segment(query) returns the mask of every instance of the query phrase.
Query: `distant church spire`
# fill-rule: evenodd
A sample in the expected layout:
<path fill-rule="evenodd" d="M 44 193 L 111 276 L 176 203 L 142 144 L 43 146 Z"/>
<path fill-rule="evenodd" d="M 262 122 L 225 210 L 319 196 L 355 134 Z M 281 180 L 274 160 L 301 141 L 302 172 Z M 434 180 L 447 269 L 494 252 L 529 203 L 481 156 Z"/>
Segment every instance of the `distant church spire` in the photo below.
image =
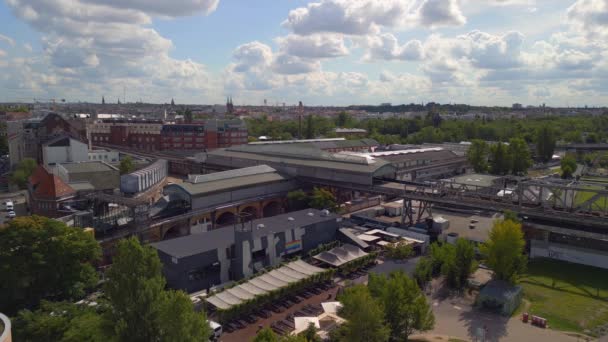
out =
<path fill-rule="evenodd" d="M 234 107 L 233 103 L 232 98 L 230 95 L 228 98 L 227 96 L 227 104 L 226 102 L 227 111 L 230 115 L 231 114 L 234 112 Z"/>
<path fill-rule="evenodd" d="M 171 102 L 171 106 L 174 106 L 175 105 L 174 100 L 172 97 Z"/>
<path fill-rule="evenodd" d="M 105 104 L 105 98 L 106 97 L 102 96 L 102 104 Z"/>

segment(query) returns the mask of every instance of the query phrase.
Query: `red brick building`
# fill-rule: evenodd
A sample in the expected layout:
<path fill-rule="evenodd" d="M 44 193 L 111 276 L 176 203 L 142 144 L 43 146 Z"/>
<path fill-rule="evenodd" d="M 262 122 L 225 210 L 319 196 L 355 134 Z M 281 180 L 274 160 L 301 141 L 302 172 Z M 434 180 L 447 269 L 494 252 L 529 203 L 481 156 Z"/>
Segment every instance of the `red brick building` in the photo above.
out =
<path fill-rule="evenodd" d="M 76 191 L 66 183 L 59 177 L 50 172 L 41 164 L 37 168 L 29 179 L 28 189 L 30 197 L 30 202 L 31 210 L 33 214 L 41 215 L 53 218 L 64 216 L 65 214 L 61 212 L 61 207 L 62 203 L 76 197 Z"/>
<path fill-rule="evenodd" d="M 129 147 L 141 150 L 150 151 L 189 150 L 198 150 L 211 149 L 247 143 L 248 133 L 245 125 L 241 120 L 225 121 L 213 120 L 203 123 L 181 124 L 164 124 L 160 121 L 104 120 L 90 125 L 90 134 L 93 145 L 112 145 Z"/>

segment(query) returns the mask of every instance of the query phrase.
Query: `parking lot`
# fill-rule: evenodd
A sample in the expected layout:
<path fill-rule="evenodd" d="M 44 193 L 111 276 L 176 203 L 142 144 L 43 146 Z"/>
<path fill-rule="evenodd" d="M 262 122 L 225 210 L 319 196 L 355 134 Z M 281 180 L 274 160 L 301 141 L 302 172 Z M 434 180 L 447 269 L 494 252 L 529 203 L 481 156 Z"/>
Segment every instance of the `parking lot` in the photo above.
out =
<path fill-rule="evenodd" d="M 8 217 L 8 212 L 5 203 L 9 200 L 13 202 L 14 206 L 14 210 L 17 216 L 27 216 L 27 206 L 25 194 L 22 192 L 18 192 L 16 193 L 0 194 L 0 225 L 5 223 L 10 220 Z"/>

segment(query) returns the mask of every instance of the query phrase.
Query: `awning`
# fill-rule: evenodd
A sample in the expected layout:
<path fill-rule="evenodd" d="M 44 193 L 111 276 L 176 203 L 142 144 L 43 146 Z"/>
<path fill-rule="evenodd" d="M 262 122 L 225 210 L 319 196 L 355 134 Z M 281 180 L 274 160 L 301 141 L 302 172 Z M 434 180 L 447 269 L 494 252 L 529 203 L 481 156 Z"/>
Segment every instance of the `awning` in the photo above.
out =
<path fill-rule="evenodd" d="M 324 272 L 324 269 L 309 264 L 300 260 L 297 260 L 272 271 L 253 278 L 246 282 L 218 293 L 206 299 L 207 302 L 219 309 L 226 310 L 233 306 L 254 298 L 256 296 L 271 292 L 286 286 L 291 283 L 304 279 L 316 274 Z"/>

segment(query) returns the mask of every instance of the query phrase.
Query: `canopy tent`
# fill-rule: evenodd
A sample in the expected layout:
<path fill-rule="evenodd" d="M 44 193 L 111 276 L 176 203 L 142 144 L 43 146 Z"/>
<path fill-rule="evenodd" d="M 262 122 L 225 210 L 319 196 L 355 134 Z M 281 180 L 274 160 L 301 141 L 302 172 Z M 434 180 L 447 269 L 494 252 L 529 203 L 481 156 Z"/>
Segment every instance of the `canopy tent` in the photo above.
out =
<path fill-rule="evenodd" d="M 288 264 L 264 274 L 251 279 L 244 283 L 217 293 L 205 300 L 220 310 L 225 310 L 229 309 L 233 306 L 254 298 L 256 296 L 271 292 L 303 279 L 309 278 L 311 276 L 326 271 L 323 269 L 309 264 L 299 259 Z"/>
<path fill-rule="evenodd" d="M 349 244 L 345 244 L 340 247 L 336 247 L 328 251 L 326 251 L 314 256 L 314 258 L 330 265 L 337 267 L 342 265 L 353 260 L 360 258 L 367 255 L 367 254 L 359 248 Z"/>

